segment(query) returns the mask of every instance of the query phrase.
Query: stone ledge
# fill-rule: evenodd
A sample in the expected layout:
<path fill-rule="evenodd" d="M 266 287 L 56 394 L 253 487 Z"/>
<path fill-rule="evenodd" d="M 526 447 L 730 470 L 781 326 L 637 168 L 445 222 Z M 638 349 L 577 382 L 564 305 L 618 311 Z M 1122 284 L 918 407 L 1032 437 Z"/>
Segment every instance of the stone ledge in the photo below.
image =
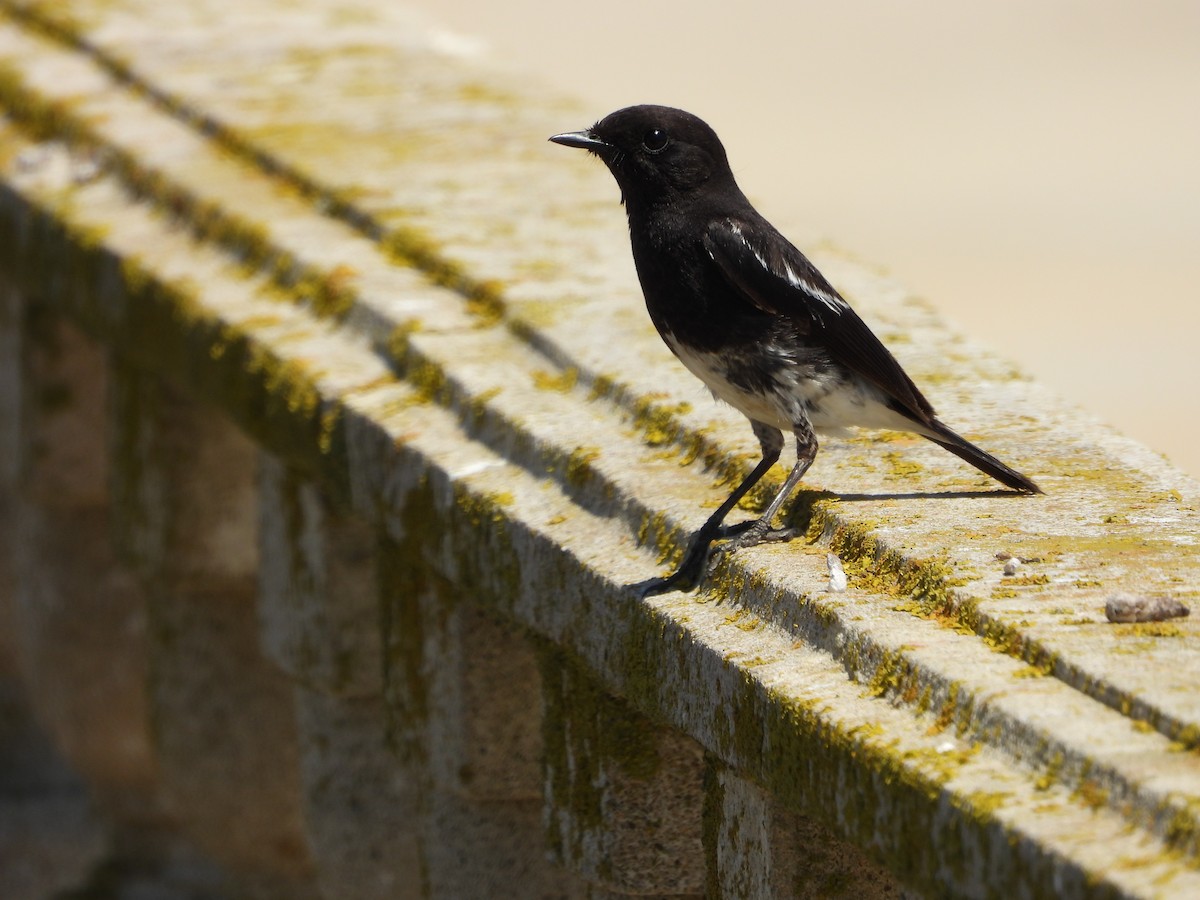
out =
<path fill-rule="evenodd" d="M 727 690 L 778 743 L 857 769 L 855 779 L 896 778 L 891 825 L 903 833 L 921 800 L 986 845 L 988 835 L 1055 818 L 1043 807 L 1061 803 L 1064 820 L 1032 835 L 1082 829 L 1072 816 L 1124 817 L 1195 859 L 1198 725 L 1193 624 L 1112 627 L 1102 620 L 1103 597 L 1116 590 L 1194 595 L 1195 485 L 1144 450 L 1102 429 L 944 328 L 893 284 L 843 258 L 820 259 L 838 285 L 900 342 L 895 348 L 954 420 L 993 423 L 991 447 L 1019 459 L 1049 490 L 1045 501 L 970 491 L 981 481 L 933 448 L 834 441 L 821 453 L 818 476 L 844 492 L 839 499 L 810 497 L 812 547 L 769 548 L 738 558 L 716 588 L 738 604 L 714 609 L 684 597 L 668 618 L 652 602 L 622 626 L 620 584 L 646 577 L 655 560 L 632 546 L 636 535 L 669 552 L 716 498 L 751 444 L 737 419 L 712 408 L 649 333 L 630 282 L 622 223 L 604 174 L 529 149 L 581 112 L 490 96 L 465 120 L 448 102 L 481 76 L 464 66 L 431 60 L 430 96 L 405 97 L 410 121 L 446 121 L 467 146 L 448 151 L 444 137 L 420 128 L 398 160 L 385 160 L 386 127 L 369 150 L 380 155 L 359 205 L 382 220 L 377 191 L 404 189 L 428 201 L 399 215 L 406 228 L 427 230 L 429 252 L 414 272 L 389 265 L 395 249 L 321 207 L 262 159 L 284 160 L 290 172 L 333 172 L 327 195 L 345 195 L 343 146 L 294 138 L 329 130 L 323 105 L 289 121 L 288 138 L 253 128 L 255 94 L 228 96 L 168 57 L 147 59 L 144 80 L 160 86 L 153 104 L 94 65 L 98 54 L 121 58 L 121 31 L 99 23 L 91 57 L 6 26 L 6 106 L 42 143 L 6 134 L 6 232 L 23 235 L 28 258 L 5 260 L 29 290 L 54 296 L 107 342 L 213 400 L 271 448 L 317 471 L 365 514 L 384 505 L 400 538 L 418 471 L 440 484 L 429 503 L 461 543 L 425 550 L 445 573 L 487 587 L 516 619 L 574 650 L 639 706 L 674 723 L 792 804 L 811 811 L 816 803 L 785 758 L 756 764 L 708 719 L 688 720 L 684 710 L 718 711 Z M 807 727 L 828 739 L 812 749 L 801 712 L 818 698 L 794 687 L 778 695 L 760 669 L 766 658 L 799 672 L 811 653 L 872 713 L 860 720 L 854 700 L 830 688 L 829 704 Z M 681 693 L 653 685 L 670 672 L 661 641 L 669 625 L 698 643 Z M 230 155 L 167 110 L 199 109 L 262 154 Z M 551 611 L 521 606 L 562 577 L 580 592 L 569 630 Z M 348 92 L 339 72 L 318 85 L 337 99 L 338 115 L 371 122 L 374 98 Z M 1041 851 L 1091 875 L 1114 856 L 1047 841 Z M 823 553 L 832 546 L 853 576 L 846 595 L 823 595 Z M 1159 877 L 1180 863 L 1131 849 L 1129 879 Z M 465 569 L 458 553 L 479 531 L 498 532 L 490 554 Z M 530 534 L 513 597 L 504 533 Z M 1001 576 L 998 550 L 1033 559 L 1016 579 Z M 729 640 L 730 625 L 782 641 L 764 648 Z M 865 844 L 883 840 L 839 812 L 841 828 Z M 732 687 L 709 669 L 745 653 Z M 959 787 L 958 768 L 989 763 L 969 784 L 1006 787 Z M 928 880 L 937 863 L 926 859 L 905 875 Z M 875 844 L 893 864 L 913 848 Z M 717 467 L 709 474 L 678 463 L 697 456 Z M 859 802 L 858 781 L 832 808 Z M 637 639 L 645 659 L 614 649 Z M 606 619 L 593 621 L 595 603 L 612 605 Z M 886 722 L 882 735 L 862 730 L 862 722 Z M 79 180 L 80 169 L 99 159 L 101 170 Z M 941 740 L 921 741 L 928 728 L 944 728 Z M 433 420 L 444 433 L 421 446 Z M 838 762 L 843 739 L 857 763 Z M 452 171 L 467 187 L 441 185 Z M 479 155 L 499 144 L 500 161 Z M 100 19 L 124 12 L 107 3 Z"/>

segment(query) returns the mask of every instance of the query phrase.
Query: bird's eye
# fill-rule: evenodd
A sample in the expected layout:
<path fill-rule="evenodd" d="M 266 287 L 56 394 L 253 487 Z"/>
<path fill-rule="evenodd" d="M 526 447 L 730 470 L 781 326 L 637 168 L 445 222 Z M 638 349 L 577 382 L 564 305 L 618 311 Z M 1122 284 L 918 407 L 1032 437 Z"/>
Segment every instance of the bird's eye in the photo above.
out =
<path fill-rule="evenodd" d="M 646 132 L 643 137 L 642 146 L 648 151 L 652 153 L 657 153 L 664 149 L 669 141 L 667 133 L 661 129 L 655 128 Z"/>

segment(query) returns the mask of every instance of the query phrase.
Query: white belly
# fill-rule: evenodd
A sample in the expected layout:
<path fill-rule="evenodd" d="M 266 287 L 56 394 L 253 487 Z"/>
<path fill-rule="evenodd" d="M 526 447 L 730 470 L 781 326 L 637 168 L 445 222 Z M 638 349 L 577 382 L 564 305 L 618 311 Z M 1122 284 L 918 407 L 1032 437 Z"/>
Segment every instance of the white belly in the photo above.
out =
<path fill-rule="evenodd" d="M 665 335 L 666 342 L 685 367 L 705 384 L 716 399 L 726 402 L 750 419 L 790 433 L 799 422 L 807 420 L 814 430 L 827 434 L 837 434 L 849 427 L 856 427 L 921 432 L 917 423 L 888 407 L 881 392 L 872 385 L 858 378 L 843 380 L 826 368 L 796 363 L 781 356 L 770 383 L 761 390 L 748 389 L 729 377 L 728 359 L 721 354 L 695 351 L 681 345 L 670 335 Z"/>

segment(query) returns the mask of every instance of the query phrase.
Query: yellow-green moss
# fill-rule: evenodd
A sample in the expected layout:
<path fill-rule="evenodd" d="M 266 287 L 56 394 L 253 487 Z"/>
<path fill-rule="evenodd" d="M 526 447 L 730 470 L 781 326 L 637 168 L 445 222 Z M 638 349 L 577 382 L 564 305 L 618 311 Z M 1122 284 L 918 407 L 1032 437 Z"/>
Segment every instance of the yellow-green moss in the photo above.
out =
<path fill-rule="evenodd" d="M 393 327 L 386 340 L 386 349 L 391 360 L 402 365 L 409 352 L 411 335 L 421 330 L 422 326 L 421 320 L 414 318 L 402 322 Z"/>
<path fill-rule="evenodd" d="M 312 270 L 296 285 L 294 291 L 297 298 L 305 302 L 320 316 L 336 318 L 343 318 L 353 307 L 356 297 L 354 283 L 358 274 L 351 266 L 339 265 L 323 276 Z"/>
<path fill-rule="evenodd" d="M 333 452 L 335 441 L 341 421 L 342 412 L 340 406 L 330 405 L 321 413 L 318 437 L 318 449 L 322 454 L 327 455 Z"/>
<path fill-rule="evenodd" d="M 1164 838 L 1169 847 L 1185 851 L 1191 854 L 1195 854 L 1195 849 L 1200 840 L 1200 827 L 1192 811 L 1185 809 L 1177 809 L 1168 821 L 1165 830 Z M 1187 861 L 1195 868 L 1200 865 L 1194 858 Z"/>
<path fill-rule="evenodd" d="M 985 817 L 989 816 L 1004 805 L 1012 796 L 1010 792 L 996 791 L 975 791 L 954 802 L 961 804 L 962 808 L 978 816 Z"/>
<path fill-rule="evenodd" d="M 912 665 L 907 661 L 904 649 L 901 648 L 883 653 L 875 667 L 867 684 L 869 692 L 875 696 L 892 695 L 900 693 L 900 689 L 913 679 Z"/>
<path fill-rule="evenodd" d="M 500 320 L 504 313 L 501 284 L 494 281 L 477 281 L 468 276 L 459 264 L 445 257 L 436 242 L 413 226 L 395 227 L 380 238 L 379 243 L 384 254 L 395 263 L 420 270 L 435 284 L 455 290 L 466 297 L 468 310 L 480 320 L 480 324 L 491 324 Z"/>
<path fill-rule="evenodd" d="M 910 560 L 884 546 L 876 536 L 871 522 L 835 523 L 831 520 L 828 505 L 817 505 L 807 533 L 812 541 L 830 531 L 829 548 L 840 558 L 848 575 L 853 576 L 855 587 L 872 592 L 905 599 L 897 608 L 931 618 L 950 618 L 968 613 L 968 604 L 953 601 L 950 588 L 959 580 L 947 563 L 941 560 Z"/>
<path fill-rule="evenodd" d="M 934 723 L 931 727 L 931 731 L 940 732 L 948 728 L 955 718 L 959 711 L 959 702 L 960 687 L 958 683 L 951 683 L 948 688 L 947 694 L 940 707 Z"/>
<path fill-rule="evenodd" d="M 565 472 L 567 483 L 576 486 L 581 485 L 592 472 L 592 462 L 601 456 L 601 452 L 598 448 L 592 447 L 578 446 L 571 453 L 568 459 Z"/>
<path fill-rule="evenodd" d="M 1044 667 L 1034 666 L 1025 666 L 1012 672 L 1011 677 L 1018 679 L 1037 678 L 1044 677 L 1050 674 Z"/>
<path fill-rule="evenodd" d="M 1174 741 L 1181 744 L 1191 751 L 1200 747 L 1200 726 L 1193 724 L 1188 724 L 1174 731 L 1171 735 Z"/>
<path fill-rule="evenodd" d="M 1076 786 L 1072 793 L 1072 799 L 1082 803 L 1089 808 L 1095 810 L 1102 809 L 1107 806 L 1110 792 L 1094 779 L 1083 777 Z"/>
<path fill-rule="evenodd" d="M 448 382 L 444 371 L 440 366 L 425 360 L 420 360 L 406 369 L 405 378 L 414 385 L 417 398 L 423 402 L 436 402 L 445 405 L 449 400 L 449 393 Z"/>
<path fill-rule="evenodd" d="M 1050 583 L 1050 579 L 1048 575 L 1040 573 L 1006 577 L 1004 584 L 1012 587 L 1023 586 L 1042 586 Z"/>
<path fill-rule="evenodd" d="M 1060 751 L 1053 754 L 1047 762 L 1042 772 L 1034 782 L 1035 790 L 1042 791 L 1048 790 L 1058 782 L 1065 760 L 1064 754 Z"/>
<path fill-rule="evenodd" d="M 78 149 L 102 149 L 107 169 L 118 176 L 133 195 L 148 201 L 166 215 L 184 220 L 198 239 L 217 242 L 250 270 L 263 270 L 284 294 L 309 304 L 319 316 L 342 317 L 354 303 L 353 271 L 341 265 L 326 273 L 298 265 L 294 257 L 271 242 L 265 224 L 248 221 L 172 182 L 165 173 L 146 168 L 132 154 L 108 143 L 66 103 L 47 100 L 28 88 L 14 67 L 0 65 L 0 102 L 20 125 L 38 140 L 59 139 Z M 385 256 L 398 263 L 419 269 L 433 282 L 464 295 L 466 309 L 485 327 L 499 321 L 504 314 L 503 287 L 498 281 L 476 280 L 443 254 L 438 244 L 411 225 L 384 230 L 355 207 L 354 190 L 329 188 L 267 156 L 253 140 L 226 127 L 205 120 L 199 123 L 212 141 L 277 182 L 279 189 L 313 204 L 321 213 L 334 217 L 377 241 Z M 139 84 L 127 66 L 89 47 L 97 61 L 127 82 Z M 192 114 L 184 106 L 155 91 L 146 97 L 171 113 L 190 119 Z M 41 13 L 25 10 L 34 22 L 57 38 L 79 43 Z"/>
<path fill-rule="evenodd" d="M 651 548 L 656 551 L 658 564 L 670 563 L 673 565 L 682 559 L 683 549 L 677 541 L 675 533 L 668 526 L 665 513 L 658 512 L 645 515 L 638 528 L 636 535 L 638 546 Z"/>
<path fill-rule="evenodd" d="M 427 596 L 432 586 L 427 570 L 414 559 L 413 548 L 396 543 L 380 532 L 377 554 L 383 648 L 383 669 L 384 695 L 387 702 L 389 743 L 402 759 L 414 762 L 427 760 L 429 749 L 423 737 L 428 725 L 431 704 L 427 670 L 426 617 L 421 607 L 423 597 Z M 414 502 L 409 509 L 428 509 L 428 488 L 418 488 L 427 502 Z M 413 523 L 421 528 L 428 523 Z"/>
<path fill-rule="evenodd" d="M 1180 626 L 1169 622 L 1139 622 L 1141 623 L 1115 624 L 1111 626 L 1111 631 L 1122 637 L 1183 637 L 1187 633 Z"/>
<path fill-rule="evenodd" d="M 469 103 L 481 103 L 494 106 L 496 105 L 510 107 L 522 101 L 510 92 L 500 90 L 485 82 L 473 81 L 460 84 L 457 89 L 456 94 L 459 100 Z"/>
<path fill-rule="evenodd" d="M 317 411 L 321 401 L 321 394 L 312 375 L 308 372 L 308 365 L 302 360 L 293 359 L 283 360 L 261 347 L 253 346 L 249 353 L 247 369 L 250 374 L 261 378 L 269 395 L 278 398 L 289 412 L 311 418 Z"/>
<path fill-rule="evenodd" d="M 246 219 L 196 195 L 170 179 L 165 173 L 145 166 L 132 154 L 103 140 L 93 127 L 74 112 L 71 104 L 47 100 L 28 88 L 12 68 L 0 66 L 0 104 L 9 110 L 18 124 L 37 140 L 61 139 L 76 149 L 94 153 L 101 147 L 106 170 L 117 176 L 132 195 L 153 205 L 163 215 L 184 221 L 197 239 L 213 242 L 225 249 L 249 272 L 263 271 L 282 297 L 308 304 L 319 316 L 342 317 L 350 310 L 356 297 L 353 287 L 354 270 L 347 266 L 337 266 L 328 272 L 300 265 L 293 255 L 274 245 L 266 225 Z"/>
<path fill-rule="evenodd" d="M 577 367 L 569 366 L 556 373 L 552 373 L 539 369 L 532 373 L 533 383 L 538 389 L 563 393 L 571 391 L 576 385 L 579 374 Z"/>
<path fill-rule="evenodd" d="M 61 140 L 73 145 L 78 145 L 84 142 L 92 146 L 95 142 L 90 130 L 73 111 L 78 102 L 47 100 L 29 89 L 20 73 L 9 63 L 0 61 L 0 104 L 12 119 L 35 141 Z"/>
<path fill-rule="evenodd" d="M 468 417 L 472 425 L 479 425 L 488 415 L 490 402 L 496 397 L 503 393 L 504 387 L 497 385 L 479 392 L 468 399 Z"/>
<path fill-rule="evenodd" d="M 644 441 L 652 446 L 659 446 L 674 442 L 683 433 L 683 427 L 677 417 L 691 412 L 691 404 L 684 402 L 673 404 L 662 404 L 657 397 L 644 397 L 637 400 L 634 409 L 634 417 L 635 425 L 642 434 Z"/>
<path fill-rule="evenodd" d="M 607 399 L 612 397 L 617 390 L 617 382 L 615 378 L 611 376 L 601 374 L 593 377 L 589 396 L 589 400 Z"/>
<path fill-rule="evenodd" d="M 656 726 L 632 707 L 607 693 L 576 659 L 560 649 L 539 640 L 537 654 L 542 676 L 544 705 L 543 740 L 550 818 L 549 840 L 556 853 L 565 861 L 578 861 L 606 822 L 607 793 L 614 788 L 627 789 L 620 781 L 646 782 L 655 777 L 661 768 Z"/>
<path fill-rule="evenodd" d="M 478 492 L 460 483 L 456 483 L 454 487 L 456 505 L 462 514 L 465 522 L 476 528 L 483 526 L 493 529 L 505 522 L 507 517 L 503 507 L 512 505 L 515 501 L 514 495 L 509 492 Z"/>
<path fill-rule="evenodd" d="M 919 474 L 925 469 L 918 461 L 905 458 L 902 454 L 894 451 L 888 451 L 883 454 L 883 458 L 888 467 L 891 474 L 896 477 L 908 477 Z"/>

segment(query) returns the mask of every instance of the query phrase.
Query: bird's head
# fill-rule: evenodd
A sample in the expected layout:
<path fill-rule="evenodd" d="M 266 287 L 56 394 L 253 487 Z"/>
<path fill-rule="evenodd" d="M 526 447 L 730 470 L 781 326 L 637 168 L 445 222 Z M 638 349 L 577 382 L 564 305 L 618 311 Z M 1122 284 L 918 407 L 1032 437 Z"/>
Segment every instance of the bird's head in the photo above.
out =
<path fill-rule="evenodd" d="M 629 207 L 675 202 L 713 182 L 732 178 L 725 151 L 714 130 L 696 116 L 681 110 L 663 106 L 641 105 L 624 108 L 608 115 L 587 130 L 554 135 L 549 140 L 562 145 L 586 149 L 604 161 L 620 186 L 623 200 Z"/>

